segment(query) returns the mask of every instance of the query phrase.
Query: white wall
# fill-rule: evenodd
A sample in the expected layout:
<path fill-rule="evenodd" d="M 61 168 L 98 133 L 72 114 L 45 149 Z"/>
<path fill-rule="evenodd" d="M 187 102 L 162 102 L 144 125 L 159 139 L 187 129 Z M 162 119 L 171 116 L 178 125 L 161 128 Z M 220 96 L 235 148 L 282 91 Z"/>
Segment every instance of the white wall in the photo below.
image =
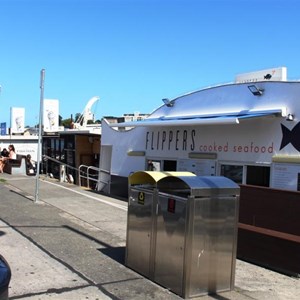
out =
<path fill-rule="evenodd" d="M 143 138 L 145 130 L 145 128 L 137 128 L 124 132 L 115 130 L 112 128 L 110 128 L 106 121 L 102 121 L 102 132 L 101 145 L 112 145 L 112 151 L 111 174 L 114 175 L 118 175 L 127 177 L 131 173 L 140 170 L 144 170 L 145 166 L 145 156 L 128 156 L 126 152 L 133 151 L 144 151 L 145 147 L 145 142 Z"/>

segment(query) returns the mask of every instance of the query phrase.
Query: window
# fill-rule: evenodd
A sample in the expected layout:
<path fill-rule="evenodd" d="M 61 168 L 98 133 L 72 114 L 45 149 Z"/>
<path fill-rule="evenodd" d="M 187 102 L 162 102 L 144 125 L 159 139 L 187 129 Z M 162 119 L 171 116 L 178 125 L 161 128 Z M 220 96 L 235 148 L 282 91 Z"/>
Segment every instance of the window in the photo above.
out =
<path fill-rule="evenodd" d="M 161 171 L 161 162 L 159 161 L 157 161 L 149 159 L 147 162 L 146 170 L 151 171 Z"/>
<path fill-rule="evenodd" d="M 224 176 L 230 179 L 239 184 L 242 184 L 243 182 L 243 166 L 231 165 L 221 165 L 221 176 Z"/>
<path fill-rule="evenodd" d="M 247 166 L 247 173 L 246 184 L 253 185 L 268 187 L 269 187 L 270 179 L 270 167 L 262 166 Z"/>
<path fill-rule="evenodd" d="M 147 161 L 146 170 L 151 171 L 176 171 L 177 169 L 177 161 L 175 160 L 158 160 L 149 158 Z"/>
<path fill-rule="evenodd" d="M 269 187 L 270 185 L 270 167 L 268 166 L 253 166 L 247 165 L 249 166 L 237 165 L 221 165 L 221 170 L 220 175 L 228 178 L 232 180 L 238 184 L 246 184 L 260 186 Z"/>
<path fill-rule="evenodd" d="M 177 161 L 173 160 L 165 160 L 163 161 L 164 171 L 176 171 L 177 169 Z"/>

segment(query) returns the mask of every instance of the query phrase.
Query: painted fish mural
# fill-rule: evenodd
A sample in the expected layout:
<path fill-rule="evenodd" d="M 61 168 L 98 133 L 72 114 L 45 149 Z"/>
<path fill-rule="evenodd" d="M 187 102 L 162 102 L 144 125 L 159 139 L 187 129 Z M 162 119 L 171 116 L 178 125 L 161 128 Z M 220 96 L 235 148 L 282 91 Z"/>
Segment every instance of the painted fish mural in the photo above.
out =
<path fill-rule="evenodd" d="M 286 127 L 285 125 L 281 124 L 282 134 L 282 139 L 280 147 L 280 151 L 282 149 L 290 143 L 291 143 L 296 150 L 300 152 L 300 122 L 298 122 L 296 126 L 291 130 Z"/>

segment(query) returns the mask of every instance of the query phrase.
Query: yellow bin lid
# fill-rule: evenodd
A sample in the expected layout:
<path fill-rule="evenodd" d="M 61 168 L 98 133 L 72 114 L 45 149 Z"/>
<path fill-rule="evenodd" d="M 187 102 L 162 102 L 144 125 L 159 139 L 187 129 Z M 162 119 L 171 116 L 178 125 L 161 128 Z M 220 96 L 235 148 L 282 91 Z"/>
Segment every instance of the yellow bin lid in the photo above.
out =
<path fill-rule="evenodd" d="M 138 171 L 129 176 L 128 180 L 130 185 L 141 184 L 147 184 L 156 185 L 158 181 L 162 179 L 163 178 L 170 176 L 176 176 L 174 177 L 181 176 L 196 176 L 196 175 L 190 172 L 186 172 L 172 171 L 168 172 L 166 171 L 162 172 L 156 171 Z"/>

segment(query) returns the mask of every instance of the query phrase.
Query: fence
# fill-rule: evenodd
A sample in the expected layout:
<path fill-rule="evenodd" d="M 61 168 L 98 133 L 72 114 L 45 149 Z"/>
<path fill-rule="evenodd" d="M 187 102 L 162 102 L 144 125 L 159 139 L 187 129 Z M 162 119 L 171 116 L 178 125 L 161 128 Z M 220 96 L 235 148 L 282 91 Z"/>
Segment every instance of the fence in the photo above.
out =
<path fill-rule="evenodd" d="M 239 217 L 238 249 L 237 254 L 239 258 L 253 262 L 273 269 L 285 273 L 298 276 L 300 273 L 300 221 L 299 217 L 300 213 L 300 192 L 295 192 L 254 186 L 246 185 L 241 185 L 241 191 Z"/>
<path fill-rule="evenodd" d="M 96 190 L 98 185 L 99 170 L 101 170 L 98 168 L 93 166 L 81 165 L 80 165 L 78 171 L 79 169 L 79 183 L 78 181 L 79 186 L 83 186 L 83 185 L 89 188 Z"/>
<path fill-rule="evenodd" d="M 46 155 L 43 155 L 43 162 L 45 165 L 45 170 L 46 174 L 52 174 L 51 170 L 49 170 L 48 165 L 48 160 L 55 164 L 56 176 L 62 181 L 67 181 L 74 184 L 74 179 L 71 173 L 76 174 L 77 182 L 79 186 L 85 186 L 90 189 L 97 189 L 98 183 L 99 171 L 100 169 L 94 166 L 80 165 L 78 169 L 54 158 L 50 157 Z M 69 171 L 72 170 L 72 172 Z"/>

